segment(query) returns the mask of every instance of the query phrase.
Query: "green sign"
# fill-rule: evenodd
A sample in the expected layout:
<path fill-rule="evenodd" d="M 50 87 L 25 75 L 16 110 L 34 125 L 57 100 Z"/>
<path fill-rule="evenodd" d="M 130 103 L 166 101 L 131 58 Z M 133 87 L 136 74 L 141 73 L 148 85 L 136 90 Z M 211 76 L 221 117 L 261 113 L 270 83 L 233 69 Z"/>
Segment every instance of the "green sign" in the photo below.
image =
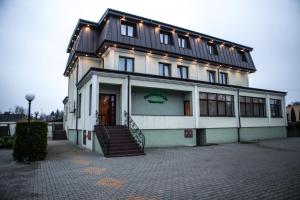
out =
<path fill-rule="evenodd" d="M 162 104 L 168 100 L 166 96 L 156 93 L 152 93 L 150 94 L 149 94 L 145 96 L 144 95 L 144 99 L 150 103 L 157 103 Z"/>

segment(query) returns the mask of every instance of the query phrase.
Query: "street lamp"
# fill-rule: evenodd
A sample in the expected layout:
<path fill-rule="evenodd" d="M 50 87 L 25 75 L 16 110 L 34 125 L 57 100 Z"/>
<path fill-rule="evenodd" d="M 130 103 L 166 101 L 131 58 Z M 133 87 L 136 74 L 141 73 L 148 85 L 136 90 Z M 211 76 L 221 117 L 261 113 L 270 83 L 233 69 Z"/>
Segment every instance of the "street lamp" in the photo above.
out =
<path fill-rule="evenodd" d="M 31 108 L 31 101 L 33 101 L 35 97 L 36 96 L 32 93 L 29 93 L 28 95 L 27 93 L 25 97 L 29 104 L 28 113 L 28 123 L 30 123 Z"/>
<path fill-rule="evenodd" d="M 31 143 L 30 132 L 31 126 L 30 122 L 31 110 L 31 102 L 34 100 L 35 96 L 33 93 L 30 93 L 25 95 L 25 99 L 27 100 L 29 104 L 28 113 L 28 119 L 27 134 L 26 138 L 27 144 L 28 145 L 26 149 L 26 155 L 24 159 L 27 164 L 30 164 L 30 157 L 29 155 L 31 151 Z"/>

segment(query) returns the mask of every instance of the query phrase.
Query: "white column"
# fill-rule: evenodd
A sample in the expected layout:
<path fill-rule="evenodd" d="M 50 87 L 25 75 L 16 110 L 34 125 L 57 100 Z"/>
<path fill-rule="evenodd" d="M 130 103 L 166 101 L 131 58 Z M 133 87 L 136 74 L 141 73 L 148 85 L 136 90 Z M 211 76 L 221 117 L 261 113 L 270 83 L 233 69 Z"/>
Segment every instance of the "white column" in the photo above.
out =
<path fill-rule="evenodd" d="M 124 124 L 124 111 L 127 111 L 128 110 L 127 105 L 128 105 L 127 102 L 127 92 L 128 78 L 125 78 L 123 81 L 121 88 L 121 124 Z"/>
<path fill-rule="evenodd" d="M 285 121 L 285 124 L 287 127 L 288 123 L 288 122 L 286 110 L 286 105 L 285 96 L 283 96 L 282 99 L 282 103 L 281 107 L 282 111 L 282 115 Z"/>
<path fill-rule="evenodd" d="M 97 120 L 97 116 L 98 117 L 96 113 L 100 112 L 99 111 L 98 109 L 99 109 L 97 105 L 99 105 L 99 87 L 97 77 L 97 75 L 92 75 L 92 93 L 91 110 L 92 114 L 91 112 L 91 130 L 95 129 L 94 128 L 94 125 L 96 125 Z"/>
<path fill-rule="evenodd" d="M 194 86 L 193 95 L 193 114 L 195 121 L 195 128 L 198 128 L 199 116 L 200 110 L 199 106 L 200 108 L 199 101 L 199 96 L 198 87 L 196 86 Z"/>
<path fill-rule="evenodd" d="M 242 123 L 239 121 L 239 114 L 240 116 L 239 109 L 239 104 L 238 106 L 239 100 L 239 94 L 237 89 L 236 92 L 234 96 L 234 113 L 236 117 L 235 116 L 236 120 L 236 127 L 241 127 L 242 125 L 238 123 Z"/>
<path fill-rule="evenodd" d="M 270 127 L 271 123 L 271 117 L 270 102 L 270 98 L 269 94 L 267 94 L 266 103 L 266 112 L 268 119 L 268 124 Z"/>

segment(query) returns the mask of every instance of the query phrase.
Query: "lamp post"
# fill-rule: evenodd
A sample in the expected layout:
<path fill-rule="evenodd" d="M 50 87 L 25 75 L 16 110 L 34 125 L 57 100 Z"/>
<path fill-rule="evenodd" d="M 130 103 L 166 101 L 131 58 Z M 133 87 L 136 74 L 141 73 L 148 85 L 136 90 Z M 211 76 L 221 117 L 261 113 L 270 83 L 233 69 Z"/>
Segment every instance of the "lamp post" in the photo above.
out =
<path fill-rule="evenodd" d="M 25 158 L 24 158 L 27 164 L 30 164 L 30 157 L 29 155 L 31 151 L 31 146 L 30 133 L 31 129 L 30 124 L 31 126 L 30 122 L 31 110 L 31 102 L 34 100 L 35 96 L 35 95 L 31 93 L 26 95 L 25 94 L 25 99 L 27 100 L 29 104 L 28 111 L 28 123 L 26 142 L 27 140 L 27 145 L 28 145 L 26 149 L 26 154 Z"/>
<path fill-rule="evenodd" d="M 30 121 L 31 109 L 31 102 L 34 100 L 35 96 L 34 94 L 27 94 L 25 97 L 29 104 L 28 113 L 28 122 L 30 125 Z"/>

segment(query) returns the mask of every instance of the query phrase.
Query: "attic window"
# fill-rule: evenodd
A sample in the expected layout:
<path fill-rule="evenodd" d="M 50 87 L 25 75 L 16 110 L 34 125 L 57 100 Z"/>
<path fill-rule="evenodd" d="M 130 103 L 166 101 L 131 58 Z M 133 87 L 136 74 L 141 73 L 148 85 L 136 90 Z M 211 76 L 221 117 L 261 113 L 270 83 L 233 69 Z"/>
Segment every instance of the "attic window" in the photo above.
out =
<path fill-rule="evenodd" d="M 241 51 L 238 51 L 238 53 L 242 62 L 248 62 L 247 59 L 245 52 Z"/>
<path fill-rule="evenodd" d="M 136 25 L 133 23 L 122 21 L 121 24 L 121 35 L 131 37 L 135 37 L 136 35 Z"/>
<path fill-rule="evenodd" d="M 218 55 L 218 52 L 217 45 L 211 42 L 207 42 L 208 50 L 209 54 L 214 55 Z"/>
<path fill-rule="evenodd" d="M 168 32 L 164 31 L 160 31 L 160 43 L 163 44 L 171 44 L 173 43 L 172 39 L 172 35 Z"/>
<path fill-rule="evenodd" d="M 189 43 L 188 38 L 180 35 L 178 35 L 178 43 L 179 47 L 184 48 L 189 48 Z"/>

